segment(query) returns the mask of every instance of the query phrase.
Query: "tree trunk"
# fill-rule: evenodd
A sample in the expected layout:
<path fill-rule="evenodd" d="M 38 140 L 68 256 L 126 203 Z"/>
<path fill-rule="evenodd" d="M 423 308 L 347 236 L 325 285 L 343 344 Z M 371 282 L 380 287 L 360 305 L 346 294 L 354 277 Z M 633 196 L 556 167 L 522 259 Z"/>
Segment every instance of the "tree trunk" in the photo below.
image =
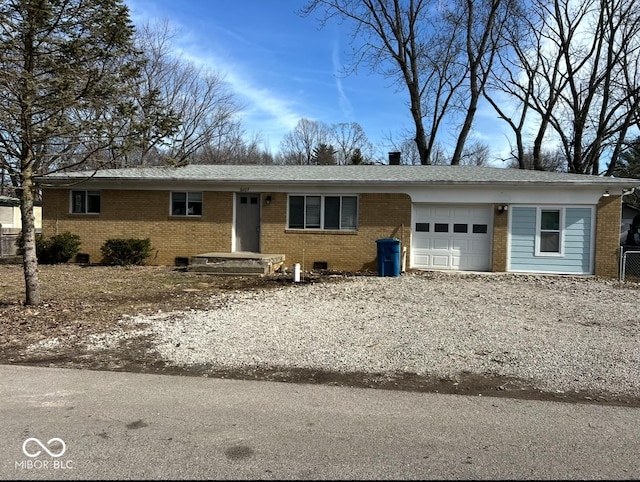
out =
<path fill-rule="evenodd" d="M 420 159 L 421 165 L 431 165 L 431 153 L 428 147 L 423 120 L 420 90 L 416 82 L 410 82 L 406 67 L 404 68 L 407 85 L 411 101 L 411 108 L 410 108 L 416 131 L 415 140 L 416 145 Z"/>
<path fill-rule="evenodd" d="M 416 122 L 416 136 L 415 140 L 420 158 L 421 165 L 431 165 L 431 159 L 430 150 L 426 141 L 425 131 L 422 122 Z"/>
<path fill-rule="evenodd" d="M 38 272 L 38 265 L 36 253 L 35 230 L 34 203 L 34 192 L 32 175 L 30 171 L 26 171 L 23 175 L 22 185 L 20 190 L 21 200 L 21 209 L 23 252 L 23 265 L 26 293 L 25 305 L 38 305 L 42 303 Z"/>
<path fill-rule="evenodd" d="M 477 106 L 478 98 L 478 94 L 473 93 L 468 110 L 457 140 L 456 147 L 451 161 L 451 165 L 459 165 L 469 133 L 470 133 Z"/>

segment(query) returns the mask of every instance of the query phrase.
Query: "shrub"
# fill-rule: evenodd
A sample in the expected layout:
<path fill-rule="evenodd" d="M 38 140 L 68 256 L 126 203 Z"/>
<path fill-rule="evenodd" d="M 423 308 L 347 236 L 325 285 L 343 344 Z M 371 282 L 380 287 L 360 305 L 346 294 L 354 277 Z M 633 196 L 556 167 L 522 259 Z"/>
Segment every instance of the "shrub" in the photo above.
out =
<path fill-rule="evenodd" d="M 36 255 L 39 263 L 44 264 L 58 264 L 67 262 L 79 252 L 81 243 L 80 236 L 69 232 L 65 232 L 45 239 L 41 234 L 37 234 L 35 238 L 36 246 Z M 18 249 L 18 254 L 23 255 L 23 240 L 21 235 L 17 241 Z"/>
<path fill-rule="evenodd" d="M 106 264 L 123 266 L 136 265 L 140 265 L 144 264 L 145 260 L 151 256 L 152 250 L 151 243 L 149 238 L 143 239 L 138 239 L 132 238 L 130 239 L 110 239 L 105 242 L 101 248 L 102 255 Z"/>

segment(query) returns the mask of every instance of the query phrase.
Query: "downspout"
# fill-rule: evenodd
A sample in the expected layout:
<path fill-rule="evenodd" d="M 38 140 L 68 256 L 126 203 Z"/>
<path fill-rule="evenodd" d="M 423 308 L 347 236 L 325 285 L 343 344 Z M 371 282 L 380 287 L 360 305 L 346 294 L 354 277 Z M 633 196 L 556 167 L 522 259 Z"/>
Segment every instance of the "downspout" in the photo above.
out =
<path fill-rule="evenodd" d="M 404 223 L 401 223 L 401 237 L 402 255 L 401 268 L 401 272 L 405 272 L 406 270 L 406 259 L 407 249 L 405 245 L 404 244 Z"/>

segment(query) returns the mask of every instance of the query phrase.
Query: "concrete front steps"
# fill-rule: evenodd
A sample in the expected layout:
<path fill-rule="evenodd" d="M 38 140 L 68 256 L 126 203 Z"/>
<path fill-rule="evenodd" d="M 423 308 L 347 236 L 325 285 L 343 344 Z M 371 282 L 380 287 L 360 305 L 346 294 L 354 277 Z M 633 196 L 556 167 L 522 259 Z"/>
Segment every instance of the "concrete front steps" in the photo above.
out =
<path fill-rule="evenodd" d="M 262 276 L 274 274 L 282 265 L 285 260 L 285 255 L 281 254 L 267 254 L 247 252 L 236 252 L 234 253 L 206 253 L 190 257 L 187 269 L 190 272 L 209 274 L 237 276 Z"/>

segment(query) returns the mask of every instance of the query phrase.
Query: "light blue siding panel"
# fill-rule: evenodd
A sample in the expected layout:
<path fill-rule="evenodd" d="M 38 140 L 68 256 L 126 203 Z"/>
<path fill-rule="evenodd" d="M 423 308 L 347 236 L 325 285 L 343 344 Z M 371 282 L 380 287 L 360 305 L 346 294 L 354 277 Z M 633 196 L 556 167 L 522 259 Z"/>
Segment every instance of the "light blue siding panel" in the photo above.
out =
<path fill-rule="evenodd" d="M 534 207 L 511 207 L 510 254 L 510 264 L 509 269 L 513 271 L 532 271 L 582 274 L 591 273 L 592 219 L 592 208 L 566 208 L 564 212 L 564 246 L 563 256 L 535 256 L 536 214 L 538 210 Z"/>
<path fill-rule="evenodd" d="M 515 270 L 524 269 L 521 267 L 528 264 L 529 260 L 534 256 L 535 243 L 536 209 L 532 207 L 513 207 L 511 216 L 510 249 L 510 261 L 511 269 Z"/>

